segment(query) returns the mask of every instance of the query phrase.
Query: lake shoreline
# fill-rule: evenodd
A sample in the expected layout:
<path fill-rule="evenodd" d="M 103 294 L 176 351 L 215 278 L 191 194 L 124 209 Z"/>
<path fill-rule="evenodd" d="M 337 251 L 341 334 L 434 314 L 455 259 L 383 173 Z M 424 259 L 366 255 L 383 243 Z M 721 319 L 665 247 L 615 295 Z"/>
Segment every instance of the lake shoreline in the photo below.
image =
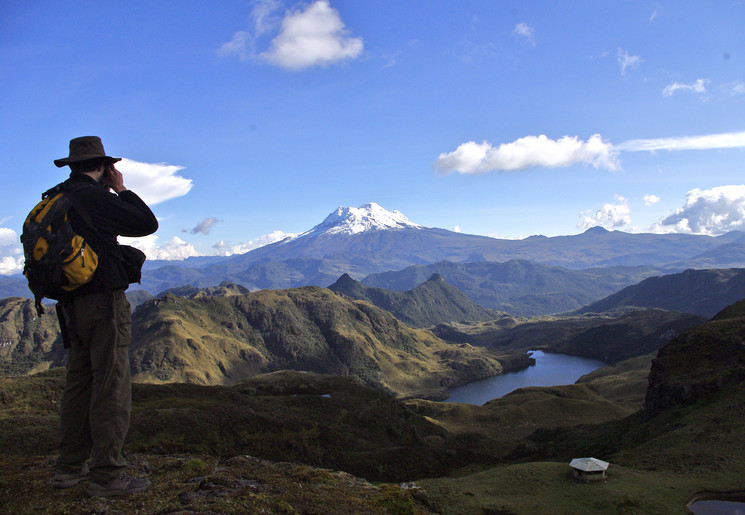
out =
<path fill-rule="evenodd" d="M 533 351 L 531 350 L 522 355 L 516 355 L 505 358 L 499 358 L 498 360 L 502 366 L 503 369 L 502 373 L 497 375 L 513 372 L 518 372 L 536 365 L 536 359 L 532 357 Z"/>
<path fill-rule="evenodd" d="M 489 401 L 503 396 L 517 389 L 534 386 L 555 386 L 575 383 L 581 376 L 608 365 L 601 361 L 565 354 L 548 352 L 543 350 L 534 349 L 526 352 L 523 359 L 515 362 L 516 371 L 508 371 L 501 374 L 462 385 L 449 389 L 445 392 L 446 397 L 441 401 L 449 403 L 463 403 L 477 405 L 482 405 Z M 527 366 L 523 365 L 528 362 L 532 362 Z"/>

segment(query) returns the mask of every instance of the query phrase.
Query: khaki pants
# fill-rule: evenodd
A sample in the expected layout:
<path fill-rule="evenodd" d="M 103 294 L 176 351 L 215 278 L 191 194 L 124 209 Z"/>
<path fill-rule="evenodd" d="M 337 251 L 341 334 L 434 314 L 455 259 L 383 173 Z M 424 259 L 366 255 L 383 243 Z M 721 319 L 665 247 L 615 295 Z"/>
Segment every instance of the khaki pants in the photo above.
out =
<path fill-rule="evenodd" d="M 125 470 L 126 462 L 121 453 L 124 440 L 128 430 L 131 405 L 131 385 L 128 349 L 131 338 L 131 323 L 130 306 L 122 289 L 100 293 L 83 295 L 62 306 L 62 313 L 67 324 L 69 341 L 66 384 L 61 403 L 61 437 L 57 467 L 60 472 L 79 472 L 90 456 L 90 481 L 97 483 L 106 483 L 118 477 Z"/>

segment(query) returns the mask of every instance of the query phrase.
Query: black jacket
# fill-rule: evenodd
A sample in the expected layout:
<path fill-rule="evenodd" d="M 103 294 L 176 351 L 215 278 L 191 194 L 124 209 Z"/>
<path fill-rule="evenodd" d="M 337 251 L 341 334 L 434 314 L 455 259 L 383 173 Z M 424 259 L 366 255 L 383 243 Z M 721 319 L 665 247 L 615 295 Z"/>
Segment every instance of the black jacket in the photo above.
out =
<path fill-rule="evenodd" d="M 91 282 L 71 292 L 71 297 L 81 295 L 117 289 L 126 289 L 129 284 L 116 236 L 141 237 L 154 233 L 158 227 L 158 222 L 151 210 L 134 192 L 126 190 L 117 195 L 100 185 L 92 178 L 83 174 L 72 174 L 64 184 L 77 186 L 72 194 L 86 212 L 95 229 L 91 228 L 75 210 L 71 210 L 70 223 L 74 231 L 82 236 L 99 256 L 99 263 Z"/>

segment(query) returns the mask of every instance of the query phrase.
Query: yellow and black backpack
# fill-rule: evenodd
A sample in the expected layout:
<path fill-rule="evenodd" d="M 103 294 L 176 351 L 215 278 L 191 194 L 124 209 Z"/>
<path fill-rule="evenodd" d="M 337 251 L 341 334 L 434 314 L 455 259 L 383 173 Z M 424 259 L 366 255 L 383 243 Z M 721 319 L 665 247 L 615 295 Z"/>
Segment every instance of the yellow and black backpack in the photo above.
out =
<path fill-rule="evenodd" d="M 24 274 L 27 278 L 29 287 L 35 297 L 37 313 L 43 314 L 42 299 L 47 298 L 58 300 L 66 294 L 91 281 L 98 265 L 98 255 L 82 237 L 74 232 L 69 222 L 68 213 L 73 208 L 95 233 L 95 229 L 87 213 L 72 194 L 80 187 L 61 183 L 42 194 L 42 199 L 31 211 L 24 223 L 21 238 L 25 257 Z"/>

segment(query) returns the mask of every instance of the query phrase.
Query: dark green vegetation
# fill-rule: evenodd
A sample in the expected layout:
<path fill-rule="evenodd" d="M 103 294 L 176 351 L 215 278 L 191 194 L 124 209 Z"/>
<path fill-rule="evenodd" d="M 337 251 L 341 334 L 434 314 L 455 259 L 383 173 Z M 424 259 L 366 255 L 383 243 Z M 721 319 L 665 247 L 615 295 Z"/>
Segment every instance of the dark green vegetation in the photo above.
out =
<path fill-rule="evenodd" d="M 83 485 L 63 492 L 52 490 L 53 461 L 58 431 L 58 403 L 65 376 L 59 369 L 27 377 L 0 377 L 0 505 L 11 513 L 118 512 L 162 513 L 183 510 L 209 510 L 222 513 L 308 513 L 430 513 L 425 502 L 416 499 L 415 492 L 388 485 L 375 486 L 350 474 L 385 481 L 444 474 L 469 460 L 484 461 L 467 445 L 469 440 L 450 435 L 380 390 L 361 387 L 349 379 L 294 372 L 270 374 L 230 387 L 210 387 L 180 384 L 162 385 L 134 384 L 131 426 L 125 446 L 134 474 L 147 474 L 155 484 L 149 493 L 110 501 L 88 500 Z"/>
<path fill-rule="evenodd" d="M 745 269 L 739 268 L 730 269 L 688 270 L 681 273 L 649 278 L 637 284 L 626 288 L 602 300 L 578 310 L 578 313 L 597 312 L 631 306 L 644 307 L 655 307 L 670 310 L 696 314 L 709 318 L 731 304 L 745 297 Z"/>
<path fill-rule="evenodd" d="M 231 384 L 258 373 L 289 369 L 353 377 L 363 384 L 387 389 L 401 396 L 435 396 L 449 387 L 500 373 L 501 366 L 492 352 L 466 344 L 452 345 L 437 338 L 429 331 L 410 328 L 388 313 L 366 302 L 352 300 L 317 286 L 285 290 L 264 290 L 247 294 L 221 297 L 209 296 L 188 299 L 170 295 L 144 303 L 134 314 L 131 359 L 134 377 L 145 382 L 185 382 L 203 384 Z"/>
<path fill-rule="evenodd" d="M 461 291 L 446 282 L 442 276 L 435 274 L 411 290 L 403 292 L 367 287 L 351 278 L 348 274 L 343 274 L 329 289 L 357 300 L 365 300 L 391 313 L 397 318 L 411 327 L 426 327 L 453 321 L 485 321 L 501 317 L 500 313 L 482 307 L 469 300 Z"/>
<path fill-rule="evenodd" d="M 133 410 L 126 448 L 130 452 L 166 455 L 189 453 L 209 455 L 224 458 L 240 454 L 247 454 L 274 461 L 290 461 L 343 470 L 372 480 L 401 481 L 413 478 L 446 474 L 455 467 L 485 460 L 483 449 L 473 448 L 471 440 L 451 435 L 381 390 L 364 387 L 347 378 L 288 371 L 258 376 L 230 387 L 180 384 L 155 385 L 135 384 L 133 388 Z M 0 455 L 35 455 L 55 452 L 58 427 L 58 402 L 64 383 L 64 371 L 58 369 L 34 375 L 0 378 L 2 415 L 0 419 Z"/>

